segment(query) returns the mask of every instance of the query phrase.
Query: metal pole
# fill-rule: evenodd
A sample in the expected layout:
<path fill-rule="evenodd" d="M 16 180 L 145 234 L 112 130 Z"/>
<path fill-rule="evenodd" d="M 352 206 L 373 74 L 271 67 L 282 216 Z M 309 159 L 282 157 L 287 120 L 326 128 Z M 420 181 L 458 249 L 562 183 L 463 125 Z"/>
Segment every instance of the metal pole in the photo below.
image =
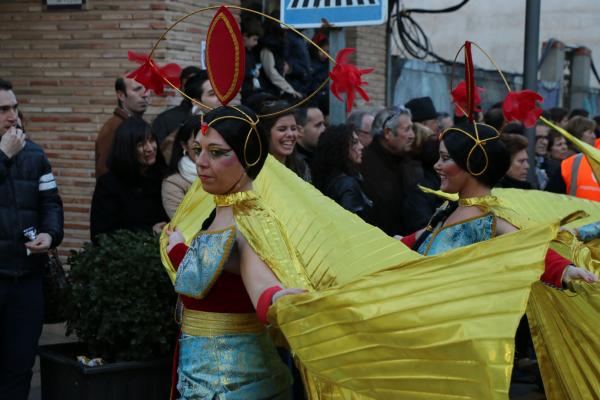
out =
<path fill-rule="evenodd" d="M 329 92 L 329 124 L 339 124 L 344 123 L 346 118 L 345 111 L 345 103 L 341 102 Z M 329 33 L 329 42 L 330 54 L 335 56 L 339 51 L 345 47 L 345 33 L 343 29 L 339 28 L 340 29 L 332 29 Z M 333 62 L 330 61 L 330 71 L 333 67 Z"/>
<path fill-rule="evenodd" d="M 540 0 L 527 0 L 526 5 L 525 28 L 524 62 L 523 73 L 523 89 L 529 89 L 537 92 L 538 59 L 539 39 L 540 13 Z M 526 134 L 529 139 L 528 152 L 530 166 L 528 174 L 528 181 L 534 185 L 537 181 L 535 173 L 536 156 L 535 153 L 535 127 L 526 130 Z"/>

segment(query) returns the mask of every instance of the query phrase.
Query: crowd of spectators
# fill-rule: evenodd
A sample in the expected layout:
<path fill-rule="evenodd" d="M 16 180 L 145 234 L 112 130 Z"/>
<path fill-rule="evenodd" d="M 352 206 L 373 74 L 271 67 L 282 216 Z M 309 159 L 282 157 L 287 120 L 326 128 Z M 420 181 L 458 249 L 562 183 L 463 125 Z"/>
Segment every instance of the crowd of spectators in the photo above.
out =
<path fill-rule="evenodd" d="M 440 181 L 435 169 L 438 154 L 439 134 L 455 122 L 450 115 L 438 112 L 430 97 L 413 98 L 404 105 L 374 110 L 358 109 L 349 115 L 345 124 L 328 127 L 326 111 L 314 99 L 294 108 L 296 87 L 304 91 L 303 79 L 313 74 L 298 73 L 312 57 L 286 58 L 294 46 L 283 45 L 287 36 L 280 26 L 262 26 L 257 20 L 245 19 L 242 25 L 247 52 L 251 61 L 257 46 L 261 46 L 259 60 L 271 59 L 279 78 L 288 78 L 268 85 L 261 84 L 269 75 L 262 71 L 246 76 L 245 87 L 241 101 L 263 117 L 258 124 L 269 139 L 268 151 L 277 160 L 345 208 L 391 235 L 405 235 L 425 226 L 441 202 L 437 196 L 423 192 L 418 186 L 439 189 Z M 92 206 L 91 227 L 93 240 L 100 233 L 122 228 L 159 231 L 173 214 L 196 177 L 194 141 L 200 130 L 201 116 L 206 110 L 186 97 L 178 105 L 159 114 L 150 125 L 142 120 L 148 102 L 147 94 L 136 81 L 120 77 L 115 84 L 118 106 L 97 137 L 97 183 Z M 569 146 L 562 135 L 540 122 L 535 128 L 535 159 L 529 160 L 527 131 L 520 123 L 505 121 L 499 102 L 476 117 L 501 132 L 503 142 L 511 154 L 510 168 L 498 187 L 547 190 L 600 200 L 600 191 L 586 159 L 577 160 L 574 148 Z M 581 109 L 567 110 L 556 106 L 543 114 L 589 145 L 597 146 L 597 123 Z M 185 94 L 211 108 L 219 105 L 206 71 L 189 66 L 182 71 L 181 81 Z M 282 43 L 258 44 L 264 28 L 279 32 Z M 297 67 L 297 74 L 281 73 L 290 70 Z M 254 71 L 259 70 L 250 61 L 247 66 Z M 535 179 L 529 179 L 531 167 Z"/>

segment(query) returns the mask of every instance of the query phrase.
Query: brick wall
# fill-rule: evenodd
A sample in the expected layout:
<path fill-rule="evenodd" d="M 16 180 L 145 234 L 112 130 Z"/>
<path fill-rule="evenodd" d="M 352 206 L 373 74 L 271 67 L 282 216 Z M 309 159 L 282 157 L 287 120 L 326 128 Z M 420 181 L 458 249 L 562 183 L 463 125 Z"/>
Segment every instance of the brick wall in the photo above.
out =
<path fill-rule="evenodd" d="M 384 106 L 386 101 L 386 48 L 385 25 L 368 26 L 353 28 L 348 28 L 346 32 L 346 45 L 357 49 L 357 54 L 354 61 L 360 69 L 371 67 L 376 69 L 372 73 L 365 76 L 365 79 L 369 84 L 366 89 L 372 101 L 366 107 Z M 359 101 L 357 105 L 362 106 L 365 102 Z"/>
<path fill-rule="evenodd" d="M 191 0 L 117 0 L 88 0 L 87 9 L 82 11 L 44 11 L 41 0 L 3 0 L 0 4 L 0 76 L 13 82 L 16 94 L 26 118 L 27 135 L 42 146 L 50 158 L 64 204 L 65 216 L 65 238 L 60 250 L 64 255 L 68 249 L 76 249 L 89 239 L 89 207 L 95 183 L 94 172 L 94 140 L 101 126 L 110 116 L 115 106 L 114 79 L 126 71 L 136 67 L 127 60 L 127 49 L 146 53 L 170 23 L 187 11 L 198 8 L 198 2 Z M 167 42 L 154 54 L 159 63 L 165 59 L 187 65 L 198 62 L 201 35 L 205 35 L 212 13 L 206 13 L 193 17 L 178 26 L 167 38 Z M 179 100 L 154 97 L 152 105 L 145 117 L 149 121 L 169 104 Z"/>
<path fill-rule="evenodd" d="M 65 210 L 65 238 L 60 251 L 65 254 L 71 249 L 79 249 L 83 242 L 89 240 L 89 208 L 95 183 L 94 172 L 94 140 L 101 126 L 110 116 L 115 106 L 114 82 L 115 78 L 136 66 L 127 60 L 127 49 L 146 54 L 167 27 L 184 14 L 199 7 L 216 4 L 194 0 L 88 0 L 85 11 L 45 11 L 40 0 L 1 0 L 0 5 L 0 77 L 13 81 L 16 94 L 26 118 L 26 126 L 29 137 L 41 145 L 47 153 L 56 175 Z M 358 67 L 373 66 L 377 70 L 367 77 L 372 104 L 385 104 L 385 27 L 362 27 L 347 30 L 347 44 L 360 50 L 357 60 Z M 200 42 L 205 35 L 213 13 L 209 12 L 190 17 L 172 30 L 158 48 L 154 56 L 159 63 L 164 60 L 185 66 L 198 63 L 200 56 Z M 171 94 L 170 98 L 155 98 L 145 117 L 149 122 L 167 106 L 180 101 Z M 239 4 L 238 0 L 232 0 L 228 4 Z"/>

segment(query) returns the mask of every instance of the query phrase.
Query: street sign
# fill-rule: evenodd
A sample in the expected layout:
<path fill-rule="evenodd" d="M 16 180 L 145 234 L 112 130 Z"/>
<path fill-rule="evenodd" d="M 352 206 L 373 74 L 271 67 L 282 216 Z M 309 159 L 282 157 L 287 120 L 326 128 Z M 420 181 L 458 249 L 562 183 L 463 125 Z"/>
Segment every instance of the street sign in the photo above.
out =
<path fill-rule="evenodd" d="M 281 0 L 281 14 L 283 22 L 297 28 L 316 28 L 322 26 L 322 19 L 326 19 L 333 26 L 340 27 L 370 25 L 378 25 L 384 23 L 387 17 L 387 4 L 388 0 Z"/>

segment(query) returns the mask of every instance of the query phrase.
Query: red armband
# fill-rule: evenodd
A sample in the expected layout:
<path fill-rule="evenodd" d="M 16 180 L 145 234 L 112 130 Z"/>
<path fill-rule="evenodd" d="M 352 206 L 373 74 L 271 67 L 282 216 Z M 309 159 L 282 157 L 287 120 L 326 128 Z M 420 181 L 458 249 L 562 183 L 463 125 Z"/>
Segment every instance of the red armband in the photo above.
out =
<path fill-rule="evenodd" d="M 188 246 L 184 243 L 178 243 L 168 252 L 168 256 L 174 268 L 177 269 L 179 265 L 183 259 L 188 249 Z"/>
<path fill-rule="evenodd" d="M 544 282 L 549 284 L 558 288 L 562 288 L 562 278 L 566 267 L 572 263 L 571 261 L 563 257 L 555 251 L 551 249 L 549 249 L 546 255 L 545 260 L 545 269 L 540 279 Z"/>
<path fill-rule="evenodd" d="M 416 232 L 413 233 L 407 236 L 404 236 L 401 240 L 402 243 L 411 249 L 412 249 L 416 242 Z"/>
<path fill-rule="evenodd" d="M 267 318 L 267 314 L 272 301 L 273 296 L 278 292 L 283 289 L 279 286 L 272 286 L 262 292 L 258 300 L 256 310 L 257 315 L 261 323 L 266 324 L 268 323 Z"/>

